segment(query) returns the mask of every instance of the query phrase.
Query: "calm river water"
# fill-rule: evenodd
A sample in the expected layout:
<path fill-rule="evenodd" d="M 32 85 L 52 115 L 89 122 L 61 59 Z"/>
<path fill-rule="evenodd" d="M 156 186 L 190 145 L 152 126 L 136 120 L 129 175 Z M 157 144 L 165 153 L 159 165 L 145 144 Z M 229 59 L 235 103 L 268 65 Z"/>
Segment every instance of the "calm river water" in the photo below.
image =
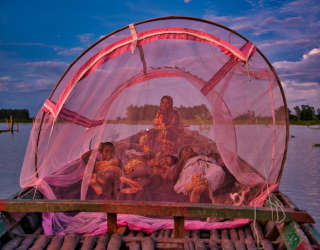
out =
<path fill-rule="evenodd" d="M 290 126 L 290 132 L 291 138 L 290 138 L 286 164 L 281 181 L 280 189 L 283 193 L 287 194 L 300 209 L 307 210 L 317 222 L 315 227 L 320 231 L 320 147 L 313 147 L 314 144 L 320 144 L 320 129 L 305 127 L 307 126 Z M 20 124 L 19 133 L 0 133 L 0 198 L 7 198 L 19 190 L 19 180 L 20 170 L 22 163 L 31 128 L 31 124 Z M 4 129 L 6 125 L 0 123 L 0 129 Z"/>

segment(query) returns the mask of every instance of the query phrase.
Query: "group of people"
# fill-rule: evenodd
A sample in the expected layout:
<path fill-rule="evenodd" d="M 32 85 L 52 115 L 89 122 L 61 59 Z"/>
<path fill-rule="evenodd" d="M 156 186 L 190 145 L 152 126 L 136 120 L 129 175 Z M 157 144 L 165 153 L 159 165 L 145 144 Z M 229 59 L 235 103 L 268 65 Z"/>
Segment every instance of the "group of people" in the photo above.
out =
<path fill-rule="evenodd" d="M 115 146 L 110 142 L 101 143 L 99 148 L 100 156 L 99 160 L 95 162 L 94 170 L 89 182 L 89 186 L 97 196 L 103 196 L 104 199 L 122 199 L 145 200 L 176 201 L 200 202 L 206 199 L 214 203 L 214 192 L 224 186 L 226 174 L 222 166 L 221 158 L 198 154 L 194 150 L 191 146 L 185 146 L 178 152 L 179 146 L 183 137 L 183 128 L 178 111 L 173 108 L 173 99 L 169 96 L 163 96 L 160 103 L 160 107 L 154 119 L 154 128 L 152 131 L 145 133 L 140 137 L 139 142 L 141 149 L 141 154 L 135 156 L 130 159 L 124 164 L 115 157 Z"/>

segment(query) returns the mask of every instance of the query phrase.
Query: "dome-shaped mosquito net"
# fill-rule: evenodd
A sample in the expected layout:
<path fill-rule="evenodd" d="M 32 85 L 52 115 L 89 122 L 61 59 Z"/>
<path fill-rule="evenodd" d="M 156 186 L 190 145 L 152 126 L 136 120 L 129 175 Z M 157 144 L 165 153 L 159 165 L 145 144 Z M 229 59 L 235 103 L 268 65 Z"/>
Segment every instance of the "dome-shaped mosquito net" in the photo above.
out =
<path fill-rule="evenodd" d="M 34 186 L 41 191 L 46 199 L 93 199 L 190 202 L 201 202 L 232 205 L 262 205 L 264 194 L 278 185 L 285 157 L 288 133 L 287 106 L 279 80 L 273 68 L 254 44 L 235 32 L 218 24 L 194 18 L 170 17 L 144 21 L 118 30 L 102 38 L 90 47 L 69 66 L 46 101 L 37 116 L 31 134 L 21 174 L 21 187 Z M 88 214 L 82 213 L 73 216 L 59 213 L 44 215 L 44 227 L 47 234 L 73 232 L 99 233 L 105 226 L 105 214 L 95 215 L 88 224 Z"/>

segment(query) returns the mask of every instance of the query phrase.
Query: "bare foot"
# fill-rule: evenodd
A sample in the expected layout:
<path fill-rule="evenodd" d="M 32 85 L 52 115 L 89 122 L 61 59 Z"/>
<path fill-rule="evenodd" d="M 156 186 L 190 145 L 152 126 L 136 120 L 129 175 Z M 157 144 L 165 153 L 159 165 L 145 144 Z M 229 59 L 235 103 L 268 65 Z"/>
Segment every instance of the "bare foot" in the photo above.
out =
<path fill-rule="evenodd" d="M 92 184 L 91 186 L 95 192 L 98 196 L 102 195 L 103 191 L 101 186 L 97 184 Z"/>

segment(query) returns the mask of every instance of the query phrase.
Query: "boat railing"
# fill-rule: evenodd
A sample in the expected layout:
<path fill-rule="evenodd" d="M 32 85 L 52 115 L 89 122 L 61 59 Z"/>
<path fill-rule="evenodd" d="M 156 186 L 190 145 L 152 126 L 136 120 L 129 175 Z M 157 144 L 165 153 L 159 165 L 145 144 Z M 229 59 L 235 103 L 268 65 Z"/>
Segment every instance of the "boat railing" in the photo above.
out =
<path fill-rule="evenodd" d="M 179 238 L 184 237 L 184 222 L 185 218 L 214 218 L 235 219 L 240 218 L 255 219 L 258 221 L 281 221 L 286 222 L 295 221 L 299 223 L 307 223 L 314 224 L 315 222 L 311 216 L 306 211 L 289 208 L 284 208 L 281 213 L 277 213 L 274 209 L 267 207 L 235 206 L 215 204 L 169 202 L 131 201 L 97 200 L 36 200 L 24 199 L 20 200 L 0 199 L 0 211 L 16 213 L 38 212 L 101 212 L 107 214 L 107 226 L 108 233 L 115 233 L 117 229 L 117 214 L 130 214 L 148 216 L 173 217 L 174 221 L 174 237 Z"/>

